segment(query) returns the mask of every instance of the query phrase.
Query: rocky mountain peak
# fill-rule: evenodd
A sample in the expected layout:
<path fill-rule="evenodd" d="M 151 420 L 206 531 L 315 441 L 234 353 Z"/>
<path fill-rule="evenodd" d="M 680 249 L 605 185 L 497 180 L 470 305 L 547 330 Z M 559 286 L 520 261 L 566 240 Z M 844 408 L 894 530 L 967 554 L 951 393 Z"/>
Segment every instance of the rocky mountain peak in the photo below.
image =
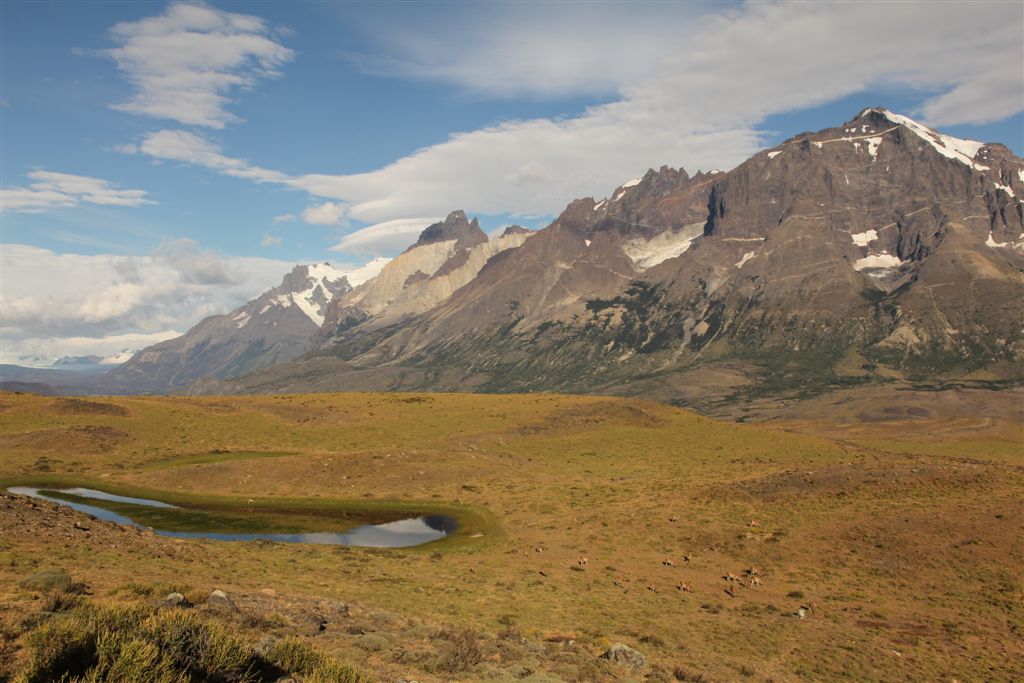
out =
<path fill-rule="evenodd" d="M 305 289 L 308 278 L 308 266 L 304 264 L 295 265 L 289 273 L 285 274 L 280 285 L 273 291 L 282 293 L 291 292 L 296 292 Z"/>
<path fill-rule="evenodd" d="M 264 296 L 275 296 L 304 293 L 309 294 L 314 290 L 319 289 L 324 290 L 328 298 L 344 293 L 352 288 L 345 273 L 336 269 L 328 263 L 322 263 L 297 265 L 283 277 L 282 282 L 279 286 L 267 292 Z"/>
<path fill-rule="evenodd" d="M 459 247 L 468 248 L 487 241 L 487 237 L 480 227 L 477 219 L 469 220 L 463 210 L 454 210 L 442 221 L 431 225 L 424 229 L 416 242 L 407 251 L 426 245 L 447 241 L 456 240 Z"/>
<path fill-rule="evenodd" d="M 931 147 L 942 156 L 956 160 L 977 171 L 986 171 L 990 168 L 978 159 L 980 151 L 987 146 L 984 142 L 962 139 L 943 134 L 904 115 L 894 113 L 880 106 L 862 111 L 855 119 L 844 126 L 847 133 L 875 133 L 882 135 L 896 128 L 909 132 Z M 859 122 L 860 128 L 856 127 Z"/>
<path fill-rule="evenodd" d="M 571 202 L 556 219 L 555 224 L 562 227 L 581 231 L 585 231 L 592 225 L 596 218 L 595 213 L 596 206 L 593 198 L 587 197 L 588 198 L 578 199 Z"/>
<path fill-rule="evenodd" d="M 501 233 L 500 237 L 505 237 L 518 234 L 528 234 L 532 232 L 532 231 L 524 227 L 517 225 L 511 225 L 506 227 L 504 231 Z"/>

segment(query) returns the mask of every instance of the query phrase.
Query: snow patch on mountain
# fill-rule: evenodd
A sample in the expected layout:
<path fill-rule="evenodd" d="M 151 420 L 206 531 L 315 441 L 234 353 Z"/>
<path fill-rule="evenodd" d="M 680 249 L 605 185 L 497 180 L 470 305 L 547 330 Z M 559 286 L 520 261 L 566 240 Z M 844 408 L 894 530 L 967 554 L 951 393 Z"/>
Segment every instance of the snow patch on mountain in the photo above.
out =
<path fill-rule="evenodd" d="M 884 251 L 876 254 L 870 254 L 854 262 L 853 268 L 859 272 L 863 272 L 872 277 L 884 277 L 900 266 L 903 262 L 897 257 Z"/>
<path fill-rule="evenodd" d="M 872 229 L 861 233 L 851 234 L 851 238 L 854 243 L 859 246 L 867 246 L 872 241 L 876 240 L 878 237 L 877 231 Z"/>
<path fill-rule="evenodd" d="M 291 295 L 296 306 L 319 327 L 323 324 L 325 317 L 321 311 L 321 304 L 316 303 L 315 296 L 317 290 L 323 291 L 319 284 L 312 289 L 297 295 Z"/>
<path fill-rule="evenodd" d="M 360 267 L 346 272 L 345 276 L 349 283 L 353 287 L 357 287 L 378 275 L 385 266 L 389 263 L 391 259 L 384 257 L 379 257 L 372 260 Z"/>
<path fill-rule="evenodd" d="M 1016 241 L 1008 242 L 997 242 L 994 238 L 992 232 L 990 231 L 985 243 L 988 246 L 994 248 L 1009 248 L 1017 250 L 1024 250 L 1024 231 L 1019 235 Z"/>
<path fill-rule="evenodd" d="M 873 161 L 877 156 L 877 150 L 882 140 L 882 136 L 876 136 L 876 137 L 865 138 L 868 153 Z"/>
<path fill-rule="evenodd" d="M 744 254 L 739 261 L 735 263 L 735 268 L 742 268 L 743 265 L 754 257 L 757 251 L 751 251 Z"/>
<path fill-rule="evenodd" d="M 977 170 L 988 170 L 989 167 L 979 164 L 974 160 L 980 149 L 985 146 L 985 143 L 976 141 L 957 138 L 942 134 L 905 116 L 893 113 L 883 108 L 876 108 L 865 111 L 871 111 L 880 114 L 893 123 L 903 126 L 929 144 L 942 155 L 959 161 Z"/>
<path fill-rule="evenodd" d="M 326 262 L 307 265 L 303 288 L 296 291 L 287 291 L 277 294 L 260 310 L 260 314 L 265 313 L 271 307 L 296 307 L 318 326 L 323 325 L 328 304 L 337 296 L 346 293 L 354 287 L 368 282 L 380 273 L 390 260 L 385 258 L 376 258 L 359 268 L 346 270 L 339 269 Z M 236 316 L 235 321 L 238 328 L 244 327 L 248 319 L 243 320 Z"/>
<path fill-rule="evenodd" d="M 635 178 L 622 184 L 613 194 L 611 200 L 613 202 L 619 201 L 625 194 L 628 189 L 638 185 L 642 182 L 643 178 Z"/>
<path fill-rule="evenodd" d="M 667 231 L 659 234 L 650 240 L 637 239 L 628 241 L 623 244 L 623 250 L 639 269 L 644 270 L 685 253 L 696 239 L 702 235 L 704 223 L 695 223 L 686 226 L 678 232 Z"/>

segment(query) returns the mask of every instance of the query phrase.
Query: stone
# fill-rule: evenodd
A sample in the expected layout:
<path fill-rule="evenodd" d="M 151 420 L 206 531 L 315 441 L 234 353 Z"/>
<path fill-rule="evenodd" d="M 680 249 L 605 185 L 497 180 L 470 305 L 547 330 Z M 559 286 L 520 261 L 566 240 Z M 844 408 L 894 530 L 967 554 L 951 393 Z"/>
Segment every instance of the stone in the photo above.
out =
<path fill-rule="evenodd" d="M 614 643 L 601 657 L 610 661 L 620 666 L 627 667 L 635 671 L 642 669 L 646 664 L 646 657 L 640 652 L 622 643 Z"/>
<path fill-rule="evenodd" d="M 327 619 L 322 615 L 315 613 L 310 613 L 302 617 L 299 622 L 299 628 L 302 633 L 315 635 L 327 629 Z"/>
<path fill-rule="evenodd" d="M 191 604 L 185 596 L 178 592 L 172 592 L 163 598 L 162 603 L 164 606 L 186 608 L 191 606 Z"/>
<path fill-rule="evenodd" d="M 234 613 L 239 611 L 237 607 L 230 597 L 223 590 L 217 589 L 212 591 L 206 602 L 207 609 Z"/>

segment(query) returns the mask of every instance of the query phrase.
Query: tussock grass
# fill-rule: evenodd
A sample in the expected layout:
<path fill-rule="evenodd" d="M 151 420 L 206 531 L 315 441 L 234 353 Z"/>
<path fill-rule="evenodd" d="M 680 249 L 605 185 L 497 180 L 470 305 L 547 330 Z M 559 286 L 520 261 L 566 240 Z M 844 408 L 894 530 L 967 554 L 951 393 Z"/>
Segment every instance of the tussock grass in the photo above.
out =
<path fill-rule="evenodd" d="M 437 633 L 435 638 L 443 642 L 433 667 L 437 671 L 449 674 L 464 672 L 473 669 L 482 661 L 483 655 L 478 644 L 478 634 L 468 627 L 459 629 L 444 629 Z"/>
<path fill-rule="evenodd" d="M 50 683 L 55 680 L 73 683 L 98 683 L 102 681 L 130 681 L 134 683 L 181 683 L 202 681 L 212 683 L 260 683 L 277 680 L 288 675 L 310 682 L 363 683 L 369 680 L 358 672 L 296 639 L 286 639 L 261 650 L 223 623 L 199 613 L 176 610 L 158 610 L 140 605 L 115 606 L 83 604 L 67 613 L 53 616 L 23 636 L 29 654 L 23 669 L 14 676 L 14 683 Z"/>

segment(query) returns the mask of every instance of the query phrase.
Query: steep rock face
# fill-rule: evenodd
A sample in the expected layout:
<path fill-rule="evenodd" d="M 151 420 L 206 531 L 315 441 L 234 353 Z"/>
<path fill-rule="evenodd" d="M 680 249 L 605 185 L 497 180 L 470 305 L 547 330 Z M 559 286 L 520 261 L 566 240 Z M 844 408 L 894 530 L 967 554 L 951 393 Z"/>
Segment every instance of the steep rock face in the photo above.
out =
<path fill-rule="evenodd" d="M 408 356 L 430 358 L 433 347 L 443 348 L 442 355 L 471 356 L 486 352 L 488 336 L 532 338 L 537 329 L 551 331 L 554 326 L 571 326 L 586 318 L 590 300 L 618 295 L 647 269 L 687 250 L 703 229 L 707 200 L 714 176 L 699 174 L 691 178 L 685 171 L 662 168 L 617 188 L 609 198 L 596 202 L 590 198 L 573 201 L 553 223 L 519 247 L 492 258 L 469 283 L 410 323 L 386 328 L 366 326 L 335 337 L 325 351 L 360 364 L 373 364 Z M 493 365 L 496 359 L 476 358 L 469 365 Z M 372 337 L 360 333 L 374 331 Z"/>
<path fill-rule="evenodd" d="M 382 330 L 387 330 L 401 321 L 428 311 L 449 298 L 459 289 L 473 280 L 490 261 L 507 251 L 521 247 L 534 232 L 513 225 L 501 235 L 490 239 L 480 229 L 477 220 L 469 221 L 462 210 L 451 213 L 443 222 L 425 228 L 418 241 L 397 258 L 376 278 L 336 302 L 321 332 L 319 345 L 328 349 L 354 341 L 360 349 L 369 350 Z M 390 353 L 385 347 L 375 352 Z"/>
<path fill-rule="evenodd" d="M 335 301 L 328 312 L 325 330 L 333 330 L 339 327 L 345 327 L 383 313 L 408 287 L 429 279 L 453 259 L 464 259 L 474 247 L 488 242 L 476 219 L 470 222 L 462 210 L 453 212 L 443 221 L 427 227 L 415 243 L 399 256 L 387 264 L 376 277 Z"/>
<path fill-rule="evenodd" d="M 912 371 L 926 357 L 945 357 L 945 363 L 923 362 L 928 371 L 965 370 L 1019 354 L 1020 330 L 1009 329 L 1005 312 L 980 292 L 992 282 L 1007 295 L 1020 291 L 1019 250 L 1008 244 L 992 248 L 993 237 L 1020 240 L 1024 226 L 1018 201 L 1020 160 L 1001 154 L 1000 168 L 982 163 L 999 146 L 956 140 L 884 110 L 867 110 L 844 126 L 793 139 L 746 162 L 715 184 L 709 200 L 709 216 L 698 249 L 675 265 L 650 274 L 651 280 L 662 284 L 673 307 L 698 313 L 681 337 L 694 348 L 710 344 L 709 330 L 733 352 L 749 350 L 807 353 L 812 346 L 829 348 L 833 363 L 845 354 L 866 355 L 872 362 L 855 359 L 859 366 L 882 360 L 902 371 Z M 921 329 L 927 343 L 910 334 L 916 345 L 903 347 L 900 359 L 886 350 L 907 333 L 890 338 L 899 327 Z M 975 323 L 956 326 L 936 321 L 959 310 L 958 318 L 975 317 Z M 965 351 L 964 333 L 974 340 L 972 353 L 950 353 L 955 347 Z M 954 286 L 974 282 L 973 289 Z"/>
<path fill-rule="evenodd" d="M 507 234 L 489 239 L 470 248 L 459 250 L 432 275 L 407 285 L 372 323 L 368 329 L 375 329 L 392 324 L 406 317 L 426 312 L 450 297 L 454 292 L 471 281 L 490 259 L 507 250 L 520 247 L 532 233 L 527 231 Z"/>
<path fill-rule="evenodd" d="M 1024 202 L 1024 162 L 1002 146 L 951 138 L 884 109 L 868 109 L 842 126 L 796 137 L 756 155 L 728 173 L 689 174 L 665 168 L 624 184 L 605 200 L 574 200 L 554 222 L 518 246 L 490 257 L 476 275 L 445 298 L 387 317 L 386 306 L 408 303 L 438 272 L 452 273 L 469 261 L 453 257 L 424 278 L 397 288 L 385 305 L 345 326 L 337 326 L 316 360 L 318 389 L 333 387 L 638 392 L 679 400 L 695 391 L 684 380 L 701 368 L 725 368 L 752 392 L 814 391 L 824 387 L 897 377 L 931 380 L 955 377 L 1021 379 L 1024 356 Z M 290 365 L 260 379 L 259 390 L 273 389 L 274 381 L 296 390 L 301 365 Z M 232 391 L 256 386 L 243 380 Z"/>
<path fill-rule="evenodd" d="M 325 263 L 297 266 L 283 278 L 282 284 L 228 314 L 208 317 L 180 337 L 145 348 L 108 375 L 112 387 L 130 388 L 135 391 L 163 391 L 187 385 L 202 377 L 228 378 L 296 358 L 308 349 L 310 341 L 322 323 L 328 306 L 333 299 L 376 275 L 386 263 L 387 259 L 378 259 L 354 271 L 340 271 Z"/>

